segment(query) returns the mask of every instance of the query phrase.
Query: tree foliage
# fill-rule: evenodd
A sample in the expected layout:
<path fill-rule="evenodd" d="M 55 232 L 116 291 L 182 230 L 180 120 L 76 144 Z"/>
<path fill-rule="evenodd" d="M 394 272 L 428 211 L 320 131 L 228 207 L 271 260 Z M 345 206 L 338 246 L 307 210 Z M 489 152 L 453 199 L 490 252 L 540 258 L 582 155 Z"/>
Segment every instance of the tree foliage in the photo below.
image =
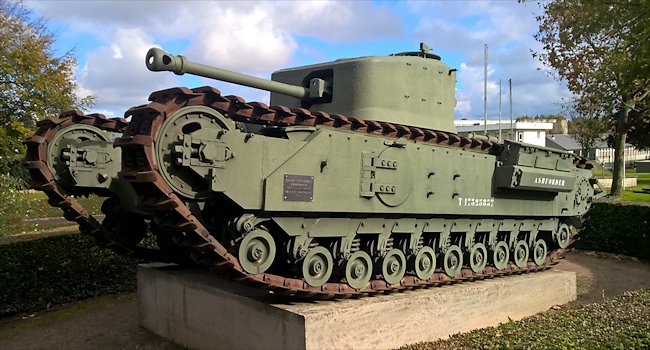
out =
<path fill-rule="evenodd" d="M 552 114 L 547 115 L 543 114 L 541 114 L 534 116 L 524 115 L 516 118 L 516 122 L 531 122 L 540 121 L 561 120 L 565 120 L 566 118 L 562 115 L 556 114 L 558 115 Z"/>
<path fill-rule="evenodd" d="M 581 145 L 583 155 L 588 155 L 590 150 L 593 149 L 597 141 L 602 140 L 604 135 L 609 129 L 607 124 L 603 119 L 584 116 L 580 116 L 572 119 L 568 123 L 569 132 L 574 139 Z"/>
<path fill-rule="evenodd" d="M 553 68 L 558 78 L 565 80 L 568 87 L 575 96 L 575 108 L 584 114 L 605 117 L 609 119 L 614 128 L 614 143 L 615 153 L 613 194 L 620 195 L 622 186 L 621 179 L 624 168 L 623 159 L 624 146 L 631 127 L 647 115 L 647 110 L 641 107 L 647 106 L 650 93 L 650 1 L 637 0 L 601 1 L 557 0 L 542 5 L 544 13 L 537 17 L 539 24 L 539 31 L 535 37 L 543 46 L 543 51 L 533 54 L 545 64 Z M 640 141 L 632 139 L 633 144 Z M 631 132 L 629 136 L 637 136 Z"/>
<path fill-rule="evenodd" d="M 628 134 L 631 144 L 641 149 L 650 149 L 650 101 L 645 101 L 637 106 L 637 109 L 630 112 L 630 128 Z"/>
<path fill-rule="evenodd" d="M 71 51 L 61 56 L 57 56 L 54 48 L 55 36 L 47 30 L 45 19 L 41 18 L 34 19 L 32 13 L 21 4 L 5 0 L 0 0 L 0 127 L 10 126 L 16 121 L 28 128 L 34 128 L 36 121 L 72 108 L 85 109 L 93 104 L 95 97 L 89 96 L 81 98 L 77 96 L 78 85 L 73 78 L 77 62 Z"/>

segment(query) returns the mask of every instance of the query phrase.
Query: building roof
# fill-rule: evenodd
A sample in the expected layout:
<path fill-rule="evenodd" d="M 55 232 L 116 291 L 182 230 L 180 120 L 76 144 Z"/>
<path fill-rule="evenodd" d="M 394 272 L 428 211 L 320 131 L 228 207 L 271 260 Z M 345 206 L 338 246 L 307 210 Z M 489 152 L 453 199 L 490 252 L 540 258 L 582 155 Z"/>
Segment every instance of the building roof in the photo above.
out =
<path fill-rule="evenodd" d="M 549 147 L 567 151 L 572 151 L 581 150 L 582 148 L 579 142 L 570 134 L 566 135 L 562 134 L 547 134 L 546 137 L 546 146 Z M 609 148 L 606 142 L 602 140 L 596 140 L 594 144 L 594 148 Z"/>
<path fill-rule="evenodd" d="M 484 131 L 485 127 L 483 120 L 453 120 L 458 132 Z M 514 122 L 512 125 L 513 129 L 517 131 L 524 130 L 537 130 L 541 131 L 550 130 L 553 128 L 553 123 L 541 122 Z M 511 129 L 511 124 L 509 121 L 500 123 L 496 120 L 487 120 L 487 130 L 494 131 L 500 128 L 505 131 Z"/>

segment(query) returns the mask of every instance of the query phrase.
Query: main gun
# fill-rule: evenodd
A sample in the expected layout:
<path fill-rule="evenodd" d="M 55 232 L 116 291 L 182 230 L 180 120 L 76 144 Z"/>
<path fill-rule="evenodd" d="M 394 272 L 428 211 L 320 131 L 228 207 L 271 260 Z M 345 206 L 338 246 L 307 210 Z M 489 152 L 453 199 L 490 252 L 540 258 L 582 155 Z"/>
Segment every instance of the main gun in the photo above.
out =
<path fill-rule="evenodd" d="M 327 85 L 325 80 L 318 78 L 312 78 L 309 83 L 309 87 L 288 84 L 256 77 L 210 66 L 190 61 L 185 57 L 180 55 L 176 56 L 168 53 L 161 49 L 157 48 L 151 48 L 147 53 L 145 62 L 148 69 L 152 71 L 169 71 L 181 76 L 186 73 L 241 85 L 286 95 L 297 98 L 303 101 L 310 101 L 322 98 L 327 92 Z"/>

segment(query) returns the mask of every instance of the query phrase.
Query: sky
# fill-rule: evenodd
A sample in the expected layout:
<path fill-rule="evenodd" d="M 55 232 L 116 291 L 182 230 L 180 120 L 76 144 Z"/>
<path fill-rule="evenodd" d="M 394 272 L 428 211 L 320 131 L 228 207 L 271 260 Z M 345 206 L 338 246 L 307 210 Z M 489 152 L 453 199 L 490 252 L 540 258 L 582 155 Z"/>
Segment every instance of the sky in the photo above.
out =
<path fill-rule="evenodd" d="M 268 102 L 269 94 L 263 91 L 187 75 L 177 76 L 168 72 L 150 72 L 145 67 L 144 58 L 148 48 L 156 46 L 174 54 L 181 54 L 194 61 L 265 78 L 275 70 L 353 57 L 386 55 L 406 51 L 418 51 L 420 42 L 424 42 L 447 64 L 457 70 L 455 119 L 483 119 L 484 44 L 488 44 L 488 118 L 498 119 L 499 99 L 499 80 L 502 80 L 502 114 L 507 119 L 509 111 L 508 79 L 512 79 L 513 116 L 563 113 L 562 105 L 571 96 L 565 85 L 549 76 L 549 69 L 532 57 L 531 52 L 542 49 L 532 36 L 538 31 L 535 16 L 542 12 L 537 2 L 497 1 L 254 1 L 91 1 L 26 0 L 25 4 L 35 15 L 45 17 L 56 38 L 56 52 L 61 55 L 73 49 L 78 60 L 77 79 L 80 95 L 96 95 L 93 111 L 120 117 L 129 107 L 146 103 L 150 92 L 175 86 L 193 87 L 211 85 L 221 90 L 224 95 L 240 95 L 248 101 Z"/>

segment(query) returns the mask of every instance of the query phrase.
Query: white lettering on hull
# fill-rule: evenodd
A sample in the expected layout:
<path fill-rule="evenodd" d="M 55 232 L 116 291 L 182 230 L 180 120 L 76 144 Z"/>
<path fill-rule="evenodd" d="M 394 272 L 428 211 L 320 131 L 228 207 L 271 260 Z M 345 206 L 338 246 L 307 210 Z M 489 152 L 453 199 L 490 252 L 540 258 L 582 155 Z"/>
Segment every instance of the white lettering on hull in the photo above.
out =
<path fill-rule="evenodd" d="M 565 186 L 565 180 L 555 178 L 537 177 L 536 177 L 534 181 L 535 184 L 543 185 L 556 186 L 561 186 L 561 187 Z"/>
<path fill-rule="evenodd" d="M 494 205 L 494 198 L 466 198 L 460 197 L 459 196 L 458 201 L 459 206 L 483 207 L 493 207 Z"/>

